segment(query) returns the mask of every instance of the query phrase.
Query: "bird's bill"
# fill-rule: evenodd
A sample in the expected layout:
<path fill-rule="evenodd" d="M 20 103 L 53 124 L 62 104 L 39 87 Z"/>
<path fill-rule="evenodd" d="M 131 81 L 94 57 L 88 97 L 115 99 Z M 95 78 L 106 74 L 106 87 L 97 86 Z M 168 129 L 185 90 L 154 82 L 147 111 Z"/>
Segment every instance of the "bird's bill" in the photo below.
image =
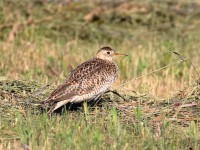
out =
<path fill-rule="evenodd" d="M 117 53 L 113 54 L 116 56 L 129 56 L 127 54 Z"/>

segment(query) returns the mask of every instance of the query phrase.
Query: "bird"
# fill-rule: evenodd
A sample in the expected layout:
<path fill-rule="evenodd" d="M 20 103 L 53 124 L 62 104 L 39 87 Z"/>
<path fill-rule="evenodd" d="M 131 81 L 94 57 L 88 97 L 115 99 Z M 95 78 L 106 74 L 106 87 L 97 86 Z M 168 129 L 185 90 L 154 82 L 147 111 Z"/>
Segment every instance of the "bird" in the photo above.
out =
<path fill-rule="evenodd" d="M 52 107 L 48 110 L 48 115 L 51 115 L 54 111 L 63 106 L 69 103 L 77 103 L 86 101 L 87 102 L 92 100 L 96 100 L 101 97 L 104 93 L 108 91 L 110 87 L 115 81 L 117 77 L 118 73 L 118 67 L 114 60 L 115 56 L 128 56 L 128 55 L 115 52 L 111 47 L 106 46 L 99 49 L 95 57 L 81 64 L 69 74 L 64 83 L 58 86 L 43 103 L 44 105 L 48 104 L 52 104 Z"/>

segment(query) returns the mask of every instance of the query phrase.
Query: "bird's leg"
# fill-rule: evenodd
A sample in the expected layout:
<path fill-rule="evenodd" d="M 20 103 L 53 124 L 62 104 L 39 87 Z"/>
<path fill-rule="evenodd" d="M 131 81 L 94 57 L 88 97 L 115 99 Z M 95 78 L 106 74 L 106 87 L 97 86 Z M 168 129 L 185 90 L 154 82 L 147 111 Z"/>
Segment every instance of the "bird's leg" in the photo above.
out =
<path fill-rule="evenodd" d="M 120 94 L 116 91 L 112 90 L 108 90 L 108 91 L 104 93 L 107 93 L 112 92 L 114 94 L 126 101 L 126 99 Z"/>
<path fill-rule="evenodd" d="M 95 98 L 93 103 L 92 104 L 92 105 L 96 105 L 100 100 L 103 94 L 98 95 L 96 98 Z"/>
<path fill-rule="evenodd" d="M 51 119 L 54 107 L 55 106 L 52 107 L 48 110 L 47 114 L 49 118 L 50 119 Z"/>

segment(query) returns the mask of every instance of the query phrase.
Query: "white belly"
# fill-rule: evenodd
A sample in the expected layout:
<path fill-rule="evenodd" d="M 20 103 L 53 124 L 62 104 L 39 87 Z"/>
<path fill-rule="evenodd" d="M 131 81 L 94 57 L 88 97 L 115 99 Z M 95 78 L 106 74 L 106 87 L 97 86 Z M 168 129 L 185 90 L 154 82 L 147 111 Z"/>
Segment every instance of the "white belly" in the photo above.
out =
<path fill-rule="evenodd" d="M 89 101 L 96 98 L 98 96 L 102 94 L 107 91 L 110 86 L 111 85 L 106 85 L 108 86 L 103 86 L 103 87 L 99 89 L 99 88 L 87 94 L 74 96 L 70 101 L 71 103 L 75 103 L 85 101 Z"/>

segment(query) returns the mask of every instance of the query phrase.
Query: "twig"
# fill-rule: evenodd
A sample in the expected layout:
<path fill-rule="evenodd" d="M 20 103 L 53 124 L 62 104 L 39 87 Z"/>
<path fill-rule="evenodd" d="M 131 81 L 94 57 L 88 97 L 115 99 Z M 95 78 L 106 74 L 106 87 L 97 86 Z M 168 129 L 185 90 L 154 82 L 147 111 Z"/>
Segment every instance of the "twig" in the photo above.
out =
<path fill-rule="evenodd" d="M 58 77 L 50 83 L 48 83 L 44 86 L 32 94 L 33 97 L 37 97 L 38 96 L 42 93 L 44 92 L 42 91 L 44 91 L 55 82 L 57 81 L 59 77 Z"/>
<path fill-rule="evenodd" d="M 192 62 L 191 60 L 190 63 L 198 77 L 197 82 L 200 78 L 200 75 L 196 68 Z M 184 60 L 184 57 L 178 53 L 176 52 L 172 52 L 175 54 L 182 60 Z"/>
<path fill-rule="evenodd" d="M 18 20 L 17 22 L 13 24 L 11 31 L 10 30 L 7 40 L 8 44 L 9 43 L 14 41 L 15 37 L 17 34 L 19 30 L 20 26 L 20 22 Z"/>
<path fill-rule="evenodd" d="M 151 72 L 140 76 L 133 79 L 129 81 L 119 85 L 120 86 L 115 86 L 115 88 L 119 88 L 129 83 L 144 77 L 152 74 L 159 71 L 169 67 L 173 65 L 177 64 L 183 61 L 189 60 L 191 58 L 185 58 L 183 59 L 182 59 L 178 61 L 172 63 L 160 68 L 155 70 Z"/>
<path fill-rule="evenodd" d="M 112 90 L 110 90 L 105 93 L 107 93 L 111 92 L 121 98 L 125 101 L 126 99 L 120 94 L 116 91 Z"/>
<path fill-rule="evenodd" d="M 178 106 L 182 108 L 189 107 L 197 106 L 197 103 L 188 103 L 190 104 L 185 104 Z"/>
<path fill-rule="evenodd" d="M 197 103 L 191 103 L 187 104 L 183 104 L 178 107 L 178 109 L 173 116 L 174 119 L 178 114 L 182 108 L 190 107 L 197 106 Z"/>
<path fill-rule="evenodd" d="M 46 84 L 46 85 L 42 87 L 42 88 L 38 90 L 34 93 L 33 92 L 32 96 L 37 97 L 38 96 L 50 86 L 52 84 Z"/>

